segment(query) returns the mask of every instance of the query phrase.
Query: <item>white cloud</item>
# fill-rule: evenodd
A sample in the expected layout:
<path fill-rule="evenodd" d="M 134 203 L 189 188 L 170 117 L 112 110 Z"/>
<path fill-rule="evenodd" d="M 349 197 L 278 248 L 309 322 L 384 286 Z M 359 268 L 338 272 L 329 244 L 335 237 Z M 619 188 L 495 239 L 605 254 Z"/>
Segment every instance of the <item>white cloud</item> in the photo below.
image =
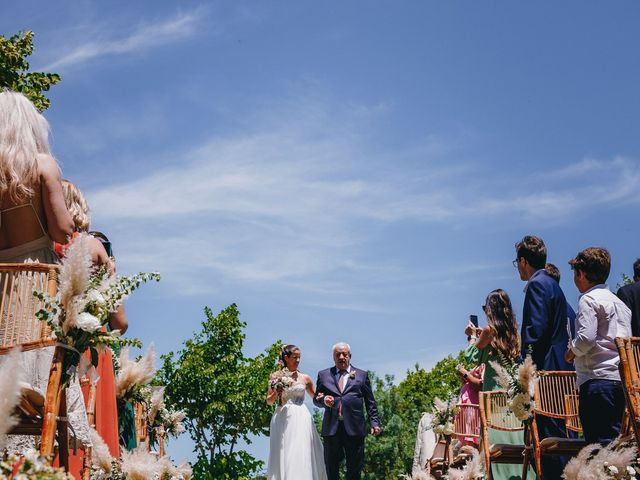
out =
<path fill-rule="evenodd" d="M 41 69 L 45 71 L 53 71 L 79 65 L 98 58 L 110 55 L 120 55 L 140 52 L 188 38 L 196 32 L 198 23 L 201 19 L 203 11 L 200 9 L 185 13 L 179 13 L 172 18 L 150 23 L 143 23 L 128 33 L 116 38 L 99 38 L 105 36 L 97 26 L 91 33 L 91 40 L 81 39 L 74 46 L 73 44 L 58 58 Z"/>
<path fill-rule="evenodd" d="M 407 158 L 407 152 L 399 151 L 393 158 L 367 147 L 378 116 L 385 113 L 377 109 L 347 108 L 341 111 L 329 111 L 322 105 L 302 101 L 298 110 L 288 104 L 286 110 L 258 120 L 256 129 L 234 136 L 214 138 L 188 151 L 176 152 L 174 165 L 154 172 L 147 176 L 87 192 L 95 217 L 126 229 L 131 243 L 120 248 L 134 268 L 158 269 L 180 278 L 198 271 L 212 271 L 231 282 L 271 283 L 330 291 L 336 288 L 328 278 L 351 274 L 370 282 L 379 279 L 403 278 L 403 268 L 368 254 L 368 245 L 380 231 L 387 231 L 402 223 L 470 226 L 504 217 L 513 226 L 529 224 L 534 219 L 549 225 L 590 209 L 635 201 L 640 181 L 638 162 L 622 158 L 581 161 L 532 177 L 515 171 L 496 179 L 471 166 L 440 157 L 455 155 L 456 146 L 444 147 L 444 142 L 426 138 L 426 148 L 407 147 L 407 151 L 419 155 L 421 162 L 410 162 L 411 168 L 395 163 L 396 158 Z M 334 299 L 320 304 L 335 308 L 357 308 L 360 304 L 349 299 Z M 157 238 L 150 250 L 144 239 Z M 152 158 L 138 160 L 152 166 Z"/>

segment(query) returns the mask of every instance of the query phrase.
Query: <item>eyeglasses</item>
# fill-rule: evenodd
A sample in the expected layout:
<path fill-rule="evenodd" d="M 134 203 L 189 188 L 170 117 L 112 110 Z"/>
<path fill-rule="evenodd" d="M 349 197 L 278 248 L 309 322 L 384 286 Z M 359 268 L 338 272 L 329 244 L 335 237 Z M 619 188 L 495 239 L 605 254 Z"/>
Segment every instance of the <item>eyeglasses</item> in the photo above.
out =
<path fill-rule="evenodd" d="M 482 305 L 481 309 L 486 312 L 487 307 L 486 305 Z"/>
<path fill-rule="evenodd" d="M 519 258 L 516 258 L 516 259 L 512 261 L 513 266 L 516 268 L 518 267 Z"/>

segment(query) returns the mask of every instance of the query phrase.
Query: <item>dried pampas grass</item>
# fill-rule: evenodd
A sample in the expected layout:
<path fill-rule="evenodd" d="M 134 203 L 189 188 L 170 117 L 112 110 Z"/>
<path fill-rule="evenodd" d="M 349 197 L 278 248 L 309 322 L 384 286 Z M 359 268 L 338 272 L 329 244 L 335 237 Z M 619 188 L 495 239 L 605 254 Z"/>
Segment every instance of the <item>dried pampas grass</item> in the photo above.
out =
<path fill-rule="evenodd" d="M 483 479 L 485 474 L 484 467 L 484 460 L 476 450 L 473 455 L 473 456 L 465 465 L 462 469 L 455 469 L 453 468 L 448 471 L 448 476 L 449 480 L 472 480 Z"/>
<path fill-rule="evenodd" d="M 431 475 L 425 472 L 415 472 L 411 475 L 407 475 L 401 476 L 402 480 L 436 480 Z"/>
<path fill-rule="evenodd" d="M 143 445 L 130 452 L 125 451 L 122 453 L 121 466 L 122 473 L 125 473 L 128 480 L 147 480 L 155 478 L 158 475 L 162 468 L 155 455 L 146 450 Z"/>
<path fill-rule="evenodd" d="M 634 444 L 622 445 L 615 441 L 608 446 L 603 448 L 598 444 L 590 444 L 583 448 L 578 455 L 569 461 L 563 473 L 564 480 L 608 480 L 612 478 L 626 478 L 627 467 L 631 467 L 636 458 L 637 450 Z M 607 473 L 607 468 L 614 467 L 619 472 L 620 476 L 612 476 Z"/>
<path fill-rule="evenodd" d="M 21 383 L 22 369 L 20 359 L 21 352 L 19 348 L 14 348 L 6 357 L 0 368 L 0 451 L 4 449 L 6 441 L 6 433 L 17 423 L 17 419 L 13 415 L 14 409 L 20 400 L 21 394 Z"/>
<path fill-rule="evenodd" d="M 519 366 L 518 371 L 518 376 L 519 382 L 523 390 L 533 397 L 535 392 L 535 387 L 539 379 L 537 375 L 536 367 L 530 355 L 527 355 L 523 363 Z"/>
<path fill-rule="evenodd" d="M 90 431 L 90 438 L 92 446 L 91 457 L 92 465 L 101 469 L 107 473 L 111 472 L 112 467 L 112 463 L 114 459 L 111 455 L 108 447 L 102 438 L 93 427 Z"/>
<path fill-rule="evenodd" d="M 150 424 L 152 424 L 156 416 L 161 409 L 164 408 L 164 394 L 165 386 L 159 387 L 153 387 L 152 392 L 150 398 L 150 406 L 148 416 L 148 420 Z"/>
<path fill-rule="evenodd" d="M 129 359 L 129 348 L 123 348 L 120 354 L 119 359 L 120 368 L 116 378 L 116 394 L 118 398 L 123 398 L 127 392 L 137 386 L 142 386 L 148 384 L 153 378 L 155 374 L 154 362 L 155 360 L 155 349 L 152 343 L 147 352 L 139 361 Z"/>
<path fill-rule="evenodd" d="M 72 243 L 61 263 L 59 278 L 59 292 L 62 305 L 67 306 L 73 296 L 82 294 L 88 288 L 91 273 L 92 263 L 88 238 L 88 234 L 82 232 Z"/>
<path fill-rule="evenodd" d="M 509 390 L 511 381 L 510 376 L 507 370 L 498 362 L 492 359 L 489 363 L 496 373 L 496 379 L 499 385 L 505 390 Z"/>

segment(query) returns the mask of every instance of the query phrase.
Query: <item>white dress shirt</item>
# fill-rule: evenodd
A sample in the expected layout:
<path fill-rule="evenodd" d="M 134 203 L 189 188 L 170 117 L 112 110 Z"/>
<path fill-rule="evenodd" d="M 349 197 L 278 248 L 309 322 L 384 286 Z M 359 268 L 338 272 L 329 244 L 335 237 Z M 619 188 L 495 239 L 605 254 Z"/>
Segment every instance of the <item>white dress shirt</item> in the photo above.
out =
<path fill-rule="evenodd" d="M 575 361 L 578 387 L 589 380 L 596 379 L 621 380 L 618 369 L 619 357 L 614 338 L 631 336 L 631 311 L 617 296 L 613 294 L 605 284 L 599 284 L 586 291 L 580 296 L 578 311 L 575 322 L 576 337 L 571 341 L 571 349 L 576 356 Z"/>

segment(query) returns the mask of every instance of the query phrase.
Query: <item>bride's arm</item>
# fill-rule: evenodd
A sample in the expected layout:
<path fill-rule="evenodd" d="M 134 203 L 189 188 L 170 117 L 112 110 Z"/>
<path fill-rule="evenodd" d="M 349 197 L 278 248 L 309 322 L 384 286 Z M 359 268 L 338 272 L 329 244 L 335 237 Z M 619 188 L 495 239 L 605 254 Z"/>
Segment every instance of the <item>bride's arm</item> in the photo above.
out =
<path fill-rule="evenodd" d="M 266 399 L 266 404 L 270 405 L 274 404 L 278 398 L 278 393 L 277 391 L 270 388 L 269 387 Z"/>
<path fill-rule="evenodd" d="M 314 397 L 315 399 L 315 391 L 314 387 L 313 382 L 310 376 L 305 374 L 305 378 L 306 390 L 313 400 Z"/>

